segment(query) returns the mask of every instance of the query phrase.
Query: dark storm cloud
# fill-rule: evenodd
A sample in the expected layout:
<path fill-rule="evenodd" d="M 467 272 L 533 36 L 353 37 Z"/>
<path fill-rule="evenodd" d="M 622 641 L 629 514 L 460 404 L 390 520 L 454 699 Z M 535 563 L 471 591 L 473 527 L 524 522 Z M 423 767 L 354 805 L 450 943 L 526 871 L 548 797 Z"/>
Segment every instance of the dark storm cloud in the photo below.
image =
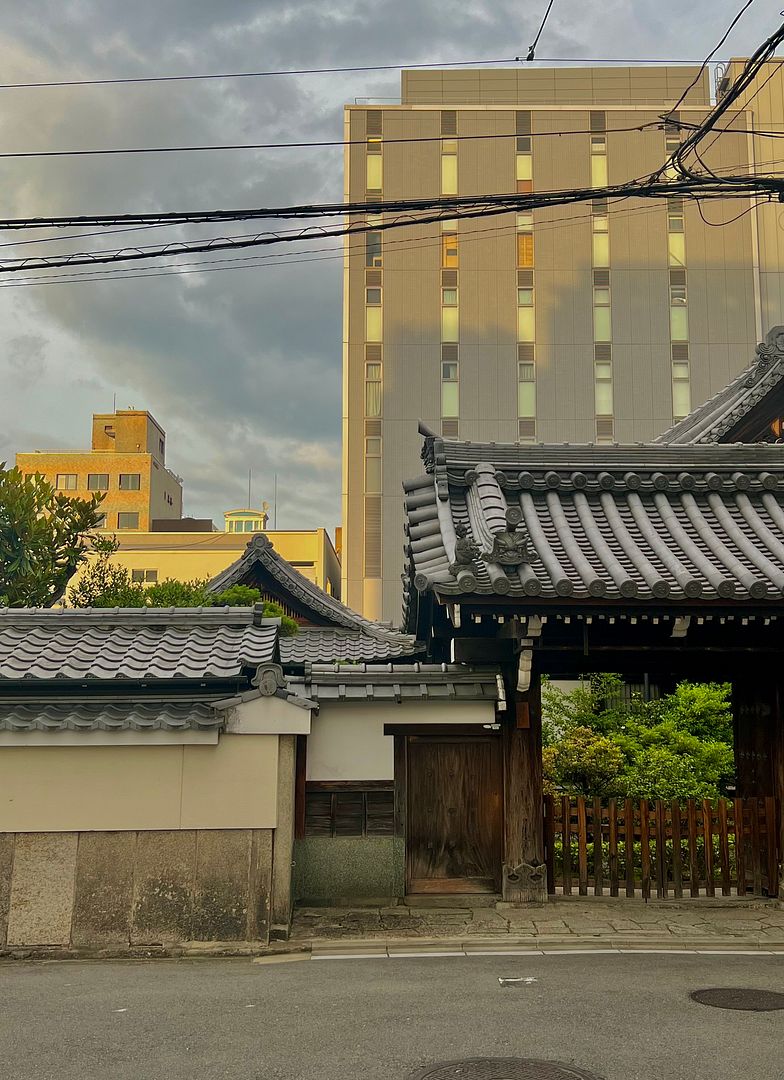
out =
<path fill-rule="evenodd" d="M 271 499 L 273 474 L 279 475 L 279 524 L 290 527 L 337 523 L 340 513 L 341 261 L 325 253 L 259 261 L 254 268 L 137 279 L 125 273 L 110 281 L 0 291 L 0 459 L 34 446 L 83 445 L 89 432 L 89 412 L 116 404 L 151 407 L 169 433 L 170 466 L 185 477 L 187 512 L 215 517 L 246 499 L 247 469 L 254 469 L 254 497 Z M 4 82 L 494 58 L 524 53 L 541 18 L 545 1 L 449 4 L 432 0 L 399 0 L 395 3 L 283 3 L 259 0 L 39 0 L 32 4 L 7 4 L 0 27 L 0 68 Z M 381 72 L 348 75 L 2 92 L 0 143 L 3 150 L 332 139 L 342 138 L 342 104 L 355 98 L 385 98 L 399 93 L 399 75 Z M 4 213 L 18 216 L 336 201 L 342 197 L 342 151 L 333 150 L 6 161 L 0 169 Z M 599 5 L 557 0 L 538 53 L 543 56 L 705 55 L 729 18 L 703 0 L 685 10 L 674 0 L 655 6 L 615 0 Z M 221 229 L 202 226 L 59 242 L 53 251 L 219 235 Z M 735 36 L 736 51 L 747 50 L 770 30 L 767 12 L 747 16 Z M 45 249 L 31 246 L 4 254 L 31 254 Z"/>

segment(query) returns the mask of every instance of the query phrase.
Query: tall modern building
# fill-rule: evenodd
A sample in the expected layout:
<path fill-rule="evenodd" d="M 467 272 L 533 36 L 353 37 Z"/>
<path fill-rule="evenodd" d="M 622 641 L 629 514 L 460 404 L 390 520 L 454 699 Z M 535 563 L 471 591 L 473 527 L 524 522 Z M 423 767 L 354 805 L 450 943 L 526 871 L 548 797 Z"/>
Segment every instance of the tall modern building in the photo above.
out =
<path fill-rule="evenodd" d="M 399 619 L 403 528 L 401 481 L 417 471 L 417 419 L 447 437 L 497 441 L 599 443 L 649 441 L 723 386 L 742 368 L 768 328 L 784 320 L 784 211 L 775 204 L 752 206 L 748 200 L 708 201 L 626 199 L 610 203 L 599 195 L 587 203 L 481 218 L 444 221 L 347 238 L 344 275 L 343 600 L 370 618 Z M 699 122 L 713 105 L 710 75 L 693 67 L 403 71 L 401 103 L 345 107 L 345 199 L 356 202 L 601 187 L 648 175 L 661 166 L 684 135 L 685 125 Z M 784 130 L 784 80 L 777 60 L 720 123 L 722 130 L 705 141 L 704 163 L 718 174 L 783 171 L 779 138 L 758 138 L 752 130 Z M 743 61 L 732 61 L 714 91 L 724 93 Z M 685 93 L 670 123 L 661 122 Z M 368 224 L 391 220 L 368 214 Z"/>

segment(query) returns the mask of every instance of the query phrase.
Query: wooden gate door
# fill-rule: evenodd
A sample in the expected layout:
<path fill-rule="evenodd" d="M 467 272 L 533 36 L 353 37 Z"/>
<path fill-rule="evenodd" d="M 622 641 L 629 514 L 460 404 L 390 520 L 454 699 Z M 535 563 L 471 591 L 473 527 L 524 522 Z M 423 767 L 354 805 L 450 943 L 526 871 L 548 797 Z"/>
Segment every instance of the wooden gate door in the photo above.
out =
<path fill-rule="evenodd" d="M 407 826 L 406 830 L 407 892 L 415 893 L 495 892 L 500 886 L 502 843 L 502 790 L 501 739 L 490 737 L 409 736 L 407 744 Z"/>

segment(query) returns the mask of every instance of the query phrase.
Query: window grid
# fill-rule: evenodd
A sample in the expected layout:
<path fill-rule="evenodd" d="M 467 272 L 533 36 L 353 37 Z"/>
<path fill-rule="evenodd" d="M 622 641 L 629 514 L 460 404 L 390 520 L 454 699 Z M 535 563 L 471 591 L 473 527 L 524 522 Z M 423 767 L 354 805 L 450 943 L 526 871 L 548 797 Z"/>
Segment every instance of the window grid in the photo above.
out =
<path fill-rule="evenodd" d="M 684 200 L 680 196 L 667 199 L 667 221 L 669 276 L 669 298 L 671 361 L 672 415 L 674 420 L 683 419 L 691 410 L 690 369 L 688 354 L 689 330 L 687 273 L 686 264 Z"/>
<path fill-rule="evenodd" d="M 596 197 L 591 202 L 593 287 L 592 294 L 592 311 L 594 350 L 594 398 L 595 434 L 597 442 L 612 442 L 614 437 L 614 400 L 613 389 L 611 293 L 610 276 L 609 211 L 607 197 Z M 593 187 L 606 187 L 608 180 L 607 169 L 606 116 L 604 112 L 590 111 L 590 153 L 591 183 Z"/>

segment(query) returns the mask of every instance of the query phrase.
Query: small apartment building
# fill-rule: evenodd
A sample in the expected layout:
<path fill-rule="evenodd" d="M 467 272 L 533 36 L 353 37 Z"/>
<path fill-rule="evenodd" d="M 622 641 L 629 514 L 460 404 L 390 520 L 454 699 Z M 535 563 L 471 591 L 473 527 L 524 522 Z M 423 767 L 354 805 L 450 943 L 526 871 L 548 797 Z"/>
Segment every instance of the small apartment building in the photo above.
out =
<path fill-rule="evenodd" d="M 39 450 L 16 454 L 16 464 L 25 475 L 40 473 L 59 491 L 75 497 L 87 498 L 93 493 L 103 493 L 104 529 L 118 532 L 151 530 L 153 519 L 180 519 L 182 515 L 182 480 L 165 466 L 166 434 L 149 411 L 128 409 L 108 414 L 93 414 L 91 450 Z"/>
<path fill-rule="evenodd" d="M 417 420 L 447 439 L 515 443 L 647 443 L 728 382 L 759 340 L 780 321 L 784 299 L 784 244 L 775 203 L 753 214 L 744 200 L 713 201 L 702 219 L 697 204 L 681 198 L 615 201 L 597 197 L 587 203 L 472 219 L 446 220 L 385 232 L 385 215 L 366 214 L 367 234 L 346 240 L 344 290 L 343 522 L 343 599 L 368 618 L 399 619 L 403 480 L 418 470 Z M 709 72 L 693 67 L 536 68 L 524 65 L 517 68 L 402 72 L 401 102 L 346 106 L 345 197 L 357 203 L 596 188 L 619 184 L 658 170 L 677 146 L 688 124 L 699 123 L 713 106 Z M 705 165 L 722 173 L 780 170 L 776 139 L 751 138 L 747 128 L 772 130 L 784 123 L 784 80 L 776 60 L 721 122 L 725 130 L 705 148 Z M 736 77 L 742 62 L 734 61 L 728 77 Z M 678 104 L 670 124 L 660 120 Z"/>

